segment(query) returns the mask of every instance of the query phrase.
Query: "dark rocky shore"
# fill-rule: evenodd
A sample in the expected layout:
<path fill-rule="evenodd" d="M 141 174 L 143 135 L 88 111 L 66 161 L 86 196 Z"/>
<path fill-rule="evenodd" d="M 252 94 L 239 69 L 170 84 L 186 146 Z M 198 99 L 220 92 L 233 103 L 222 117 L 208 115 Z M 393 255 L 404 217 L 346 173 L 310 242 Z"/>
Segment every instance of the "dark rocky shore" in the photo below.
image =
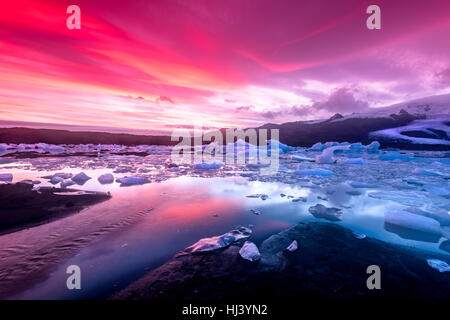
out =
<path fill-rule="evenodd" d="M 113 299 L 191 300 L 207 300 L 262 301 L 312 299 L 438 299 L 445 300 L 450 298 L 450 273 L 437 271 L 428 265 L 426 259 L 435 258 L 450 263 L 449 255 L 431 254 L 408 248 L 392 245 L 372 238 L 356 239 L 351 231 L 336 224 L 328 223 L 301 223 L 265 240 L 259 247 L 261 259 L 255 262 L 244 260 L 239 254 L 240 244 L 234 244 L 224 249 L 202 253 L 179 253 L 163 265 L 114 295 Z M 367 278 L 371 275 L 366 272 L 368 265 L 378 265 L 381 270 L 381 290 L 369 290 L 366 285 Z M 298 249 L 292 252 L 285 250 L 294 239 L 298 242 Z"/>
<path fill-rule="evenodd" d="M 83 192 L 76 194 L 79 191 L 72 189 L 65 189 L 50 187 L 41 187 L 38 192 L 33 190 L 33 185 L 25 183 L 18 183 L 14 184 L 0 184 L 0 235 L 16 231 L 38 225 L 53 220 L 62 218 L 70 214 L 80 211 L 86 207 L 109 199 L 110 195 L 100 192 Z"/>

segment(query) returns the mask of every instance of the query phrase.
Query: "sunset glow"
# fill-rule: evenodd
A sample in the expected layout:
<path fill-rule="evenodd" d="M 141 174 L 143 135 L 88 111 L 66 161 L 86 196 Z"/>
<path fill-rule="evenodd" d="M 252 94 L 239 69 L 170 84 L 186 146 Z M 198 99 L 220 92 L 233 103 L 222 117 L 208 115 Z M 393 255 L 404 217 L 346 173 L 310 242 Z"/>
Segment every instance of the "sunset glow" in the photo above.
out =
<path fill-rule="evenodd" d="M 27 122 L 110 128 L 164 132 L 202 122 L 205 127 L 251 127 L 266 123 L 325 118 L 339 112 L 344 114 L 426 96 L 450 92 L 450 42 L 445 40 L 450 32 L 450 2 L 434 1 L 377 1 L 382 11 L 382 29 L 374 31 L 365 27 L 369 2 L 353 1 L 212 1 L 146 1 L 142 0 L 122 1 L 38 1 L 16 0 L 2 3 L 0 13 L 0 120 L 11 122 Z M 81 9 L 81 30 L 69 30 L 66 26 L 66 7 L 76 3 Z"/>

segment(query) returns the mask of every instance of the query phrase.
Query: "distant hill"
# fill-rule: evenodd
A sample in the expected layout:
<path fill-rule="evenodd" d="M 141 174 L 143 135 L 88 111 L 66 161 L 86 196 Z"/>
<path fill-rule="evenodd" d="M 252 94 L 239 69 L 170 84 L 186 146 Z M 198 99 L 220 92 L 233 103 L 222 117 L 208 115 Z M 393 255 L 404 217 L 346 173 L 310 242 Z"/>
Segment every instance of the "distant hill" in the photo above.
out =
<path fill-rule="evenodd" d="M 303 146 L 308 147 L 317 142 L 337 141 L 342 142 L 361 142 L 366 144 L 377 139 L 383 147 L 392 147 L 415 150 L 450 150 L 450 95 L 439 95 L 397 104 L 387 107 L 374 109 L 365 113 L 356 113 L 344 116 L 337 114 L 326 120 L 312 121 L 300 121 L 281 124 L 266 124 L 258 128 L 275 129 L 280 129 L 280 141 L 291 146 Z"/>
<path fill-rule="evenodd" d="M 450 150 L 450 95 L 439 95 L 415 100 L 393 105 L 388 107 L 373 109 L 368 112 L 346 115 L 336 114 L 327 120 L 305 121 L 300 121 L 277 124 L 268 123 L 257 128 L 272 129 L 279 129 L 280 142 L 292 146 L 309 147 L 318 142 L 336 141 L 341 142 L 360 142 L 367 144 L 377 139 L 383 148 L 394 147 L 402 149 L 421 150 Z M 129 146 L 142 145 L 176 145 L 178 141 L 172 142 L 169 136 L 141 135 L 116 133 L 23 128 L 0 128 L 0 143 L 25 143 L 29 144 L 42 142 L 50 144 L 117 144 Z"/>
<path fill-rule="evenodd" d="M 45 129 L 19 128 L 0 128 L 0 143 L 13 143 L 17 144 L 22 143 L 30 144 L 42 142 L 50 144 L 117 144 L 129 146 L 142 145 L 173 145 L 177 143 L 170 140 L 170 136 L 161 136 L 139 135 L 117 133 L 97 132 L 81 132 L 63 130 Z"/>

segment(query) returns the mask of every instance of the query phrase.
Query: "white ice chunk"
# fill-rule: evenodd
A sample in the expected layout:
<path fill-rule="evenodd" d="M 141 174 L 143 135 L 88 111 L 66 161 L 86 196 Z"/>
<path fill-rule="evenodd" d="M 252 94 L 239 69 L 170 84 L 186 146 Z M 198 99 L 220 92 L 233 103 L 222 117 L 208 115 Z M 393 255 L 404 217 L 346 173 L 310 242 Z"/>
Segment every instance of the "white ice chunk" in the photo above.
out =
<path fill-rule="evenodd" d="M 417 168 L 412 172 L 415 174 L 429 176 L 439 176 L 448 177 L 448 176 L 440 172 L 435 171 L 431 170 L 429 170 L 422 168 Z"/>
<path fill-rule="evenodd" d="M 295 240 L 285 249 L 291 252 L 296 251 L 298 248 L 298 244 L 296 240 Z"/>
<path fill-rule="evenodd" d="M 208 163 L 202 162 L 204 163 L 197 164 L 193 167 L 196 169 L 206 170 L 215 169 L 219 169 L 222 165 L 219 163 L 214 162 L 210 163 Z"/>
<path fill-rule="evenodd" d="M 61 177 L 57 176 L 53 176 L 50 180 L 50 183 L 54 185 L 55 185 L 65 180 Z"/>
<path fill-rule="evenodd" d="M 308 210 L 313 216 L 317 218 L 321 218 L 333 221 L 338 221 L 342 220 L 342 214 L 341 209 L 335 208 L 330 208 L 325 206 L 321 204 L 317 204 L 317 205 L 310 207 Z"/>
<path fill-rule="evenodd" d="M 375 154 L 380 152 L 379 147 L 380 147 L 380 143 L 378 141 L 374 141 L 370 143 L 366 148 L 367 153 L 370 153 Z"/>
<path fill-rule="evenodd" d="M 83 183 L 92 178 L 88 176 L 83 172 L 82 172 L 80 173 L 79 173 L 71 178 L 74 182 L 79 183 Z"/>
<path fill-rule="evenodd" d="M 331 164 L 336 162 L 336 159 L 334 159 L 334 153 L 339 150 L 343 151 L 350 150 L 348 149 L 352 146 L 335 146 L 327 148 L 321 153 L 323 154 L 316 156 L 316 163 L 323 164 Z"/>
<path fill-rule="evenodd" d="M 445 262 L 441 260 L 437 259 L 427 259 L 427 261 L 428 265 L 434 269 L 438 270 L 440 272 L 450 272 L 450 266 Z"/>
<path fill-rule="evenodd" d="M 321 151 L 326 147 L 320 142 L 319 142 L 315 144 L 309 149 L 312 151 Z"/>
<path fill-rule="evenodd" d="M 346 160 L 345 163 L 350 164 L 362 165 L 365 164 L 364 160 L 361 158 L 350 158 Z"/>
<path fill-rule="evenodd" d="M 252 234 L 252 230 L 248 228 L 244 227 L 238 227 L 238 228 L 226 233 L 222 235 L 209 238 L 204 238 L 200 240 L 191 246 L 190 246 L 183 251 L 190 253 L 197 252 L 204 252 L 211 251 L 226 247 L 235 242 L 240 240 L 249 238 Z"/>
<path fill-rule="evenodd" d="M 122 187 L 123 186 L 139 185 L 143 184 L 150 183 L 150 181 L 147 177 L 141 176 L 129 176 L 131 177 L 127 177 L 116 179 L 116 182 L 120 183 Z"/>
<path fill-rule="evenodd" d="M 358 181 L 349 181 L 348 183 L 351 187 L 356 188 L 376 188 L 377 186 L 377 185 L 369 183 Z"/>
<path fill-rule="evenodd" d="M 112 174 L 108 173 L 106 174 L 104 174 L 98 177 L 98 181 L 102 184 L 110 184 L 114 182 L 114 176 Z"/>
<path fill-rule="evenodd" d="M 294 172 L 297 174 L 300 175 L 324 176 L 330 176 L 334 174 L 333 171 L 330 170 L 317 168 L 318 169 L 302 169 Z"/>
<path fill-rule="evenodd" d="M 357 239 L 362 239 L 366 238 L 366 235 L 361 233 L 355 232 L 353 232 L 353 236 Z"/>
<path fill-rule="evenodd" d="M 385 213 L 385 223 L 407 229 L 438 235 L 441 235 L 441 230 L 439 222 L 431 218 L 425 217 L 415 214 L 403 211 L 389 211 Z"/>
<path fill-rule="evenodd" d="M 64 147 L 55 145 L 53 145 L 48 147 L 47 151 L 53 154 L 63 153 L 65 151 Z"/>
<path fill-rule="evenodd" d="M 253 262 L 258 260 L 262 257 L 257 247 L 253 242 L 248 241 L 247 240 L 239 251 L 240 256 L 245 259 Z"/>

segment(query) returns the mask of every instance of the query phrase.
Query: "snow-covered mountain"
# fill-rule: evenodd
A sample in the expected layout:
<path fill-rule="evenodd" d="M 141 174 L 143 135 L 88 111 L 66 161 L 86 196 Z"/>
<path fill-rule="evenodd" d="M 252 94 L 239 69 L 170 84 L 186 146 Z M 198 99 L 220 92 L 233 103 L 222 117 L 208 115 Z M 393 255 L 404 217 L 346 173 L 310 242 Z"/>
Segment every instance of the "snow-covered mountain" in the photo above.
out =
<path fill-rule="evenodd" d="M 317 142 L 338 141 L 358 142 L 369 143 L 377 139 L 383 147 L 395 147 L 404 149 L 445 150 L 450 150 L 450 94 L 423 98 L 400 103 L 386 107 L 372 109 L 363 113 L 355 113 L 344 116 L 337 114 L 327 120 L 311 121 L 301 121 L 285 123 L 280 125 L 272 124 L 266 124 L 260 128 L 280 128 L 280 140 L 284 143 L 294 146 L 309 146 Z"/>

